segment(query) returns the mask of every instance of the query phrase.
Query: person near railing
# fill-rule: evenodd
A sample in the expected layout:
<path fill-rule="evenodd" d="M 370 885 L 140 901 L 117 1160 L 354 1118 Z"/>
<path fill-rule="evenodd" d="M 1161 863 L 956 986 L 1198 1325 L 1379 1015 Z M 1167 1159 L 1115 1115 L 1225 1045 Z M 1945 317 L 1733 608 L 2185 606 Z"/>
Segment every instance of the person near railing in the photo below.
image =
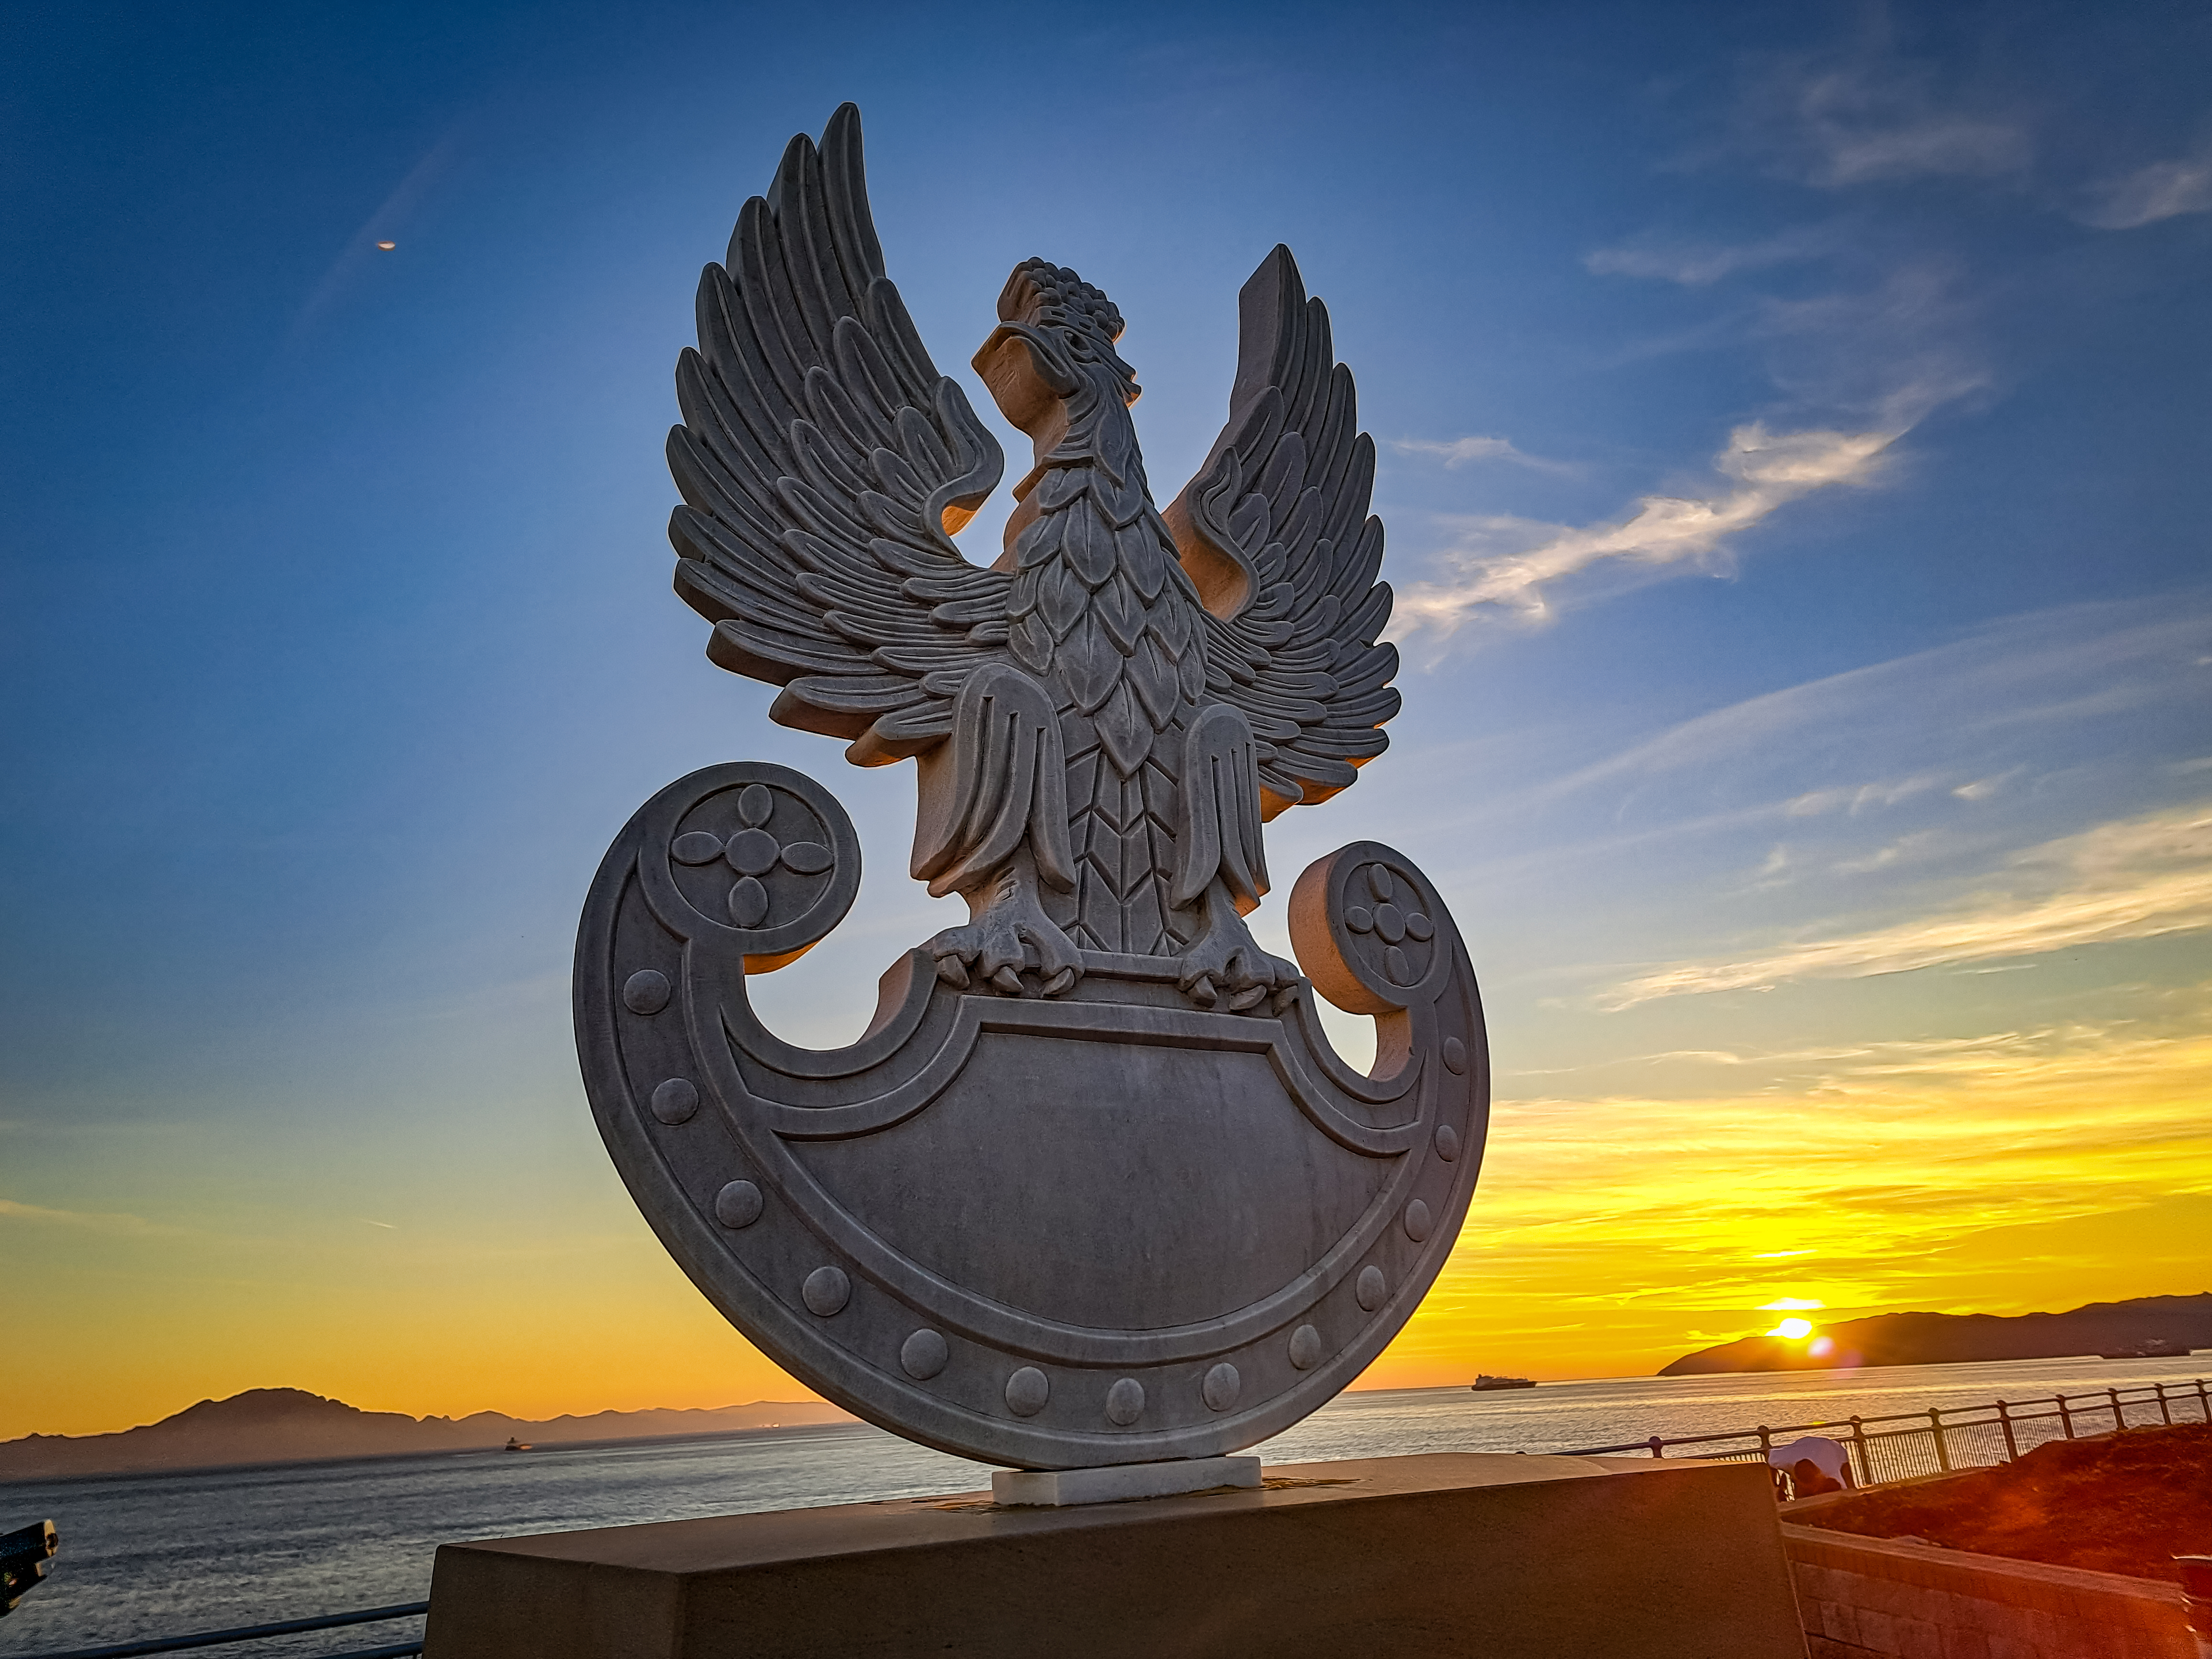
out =
<path fill-rule="evenodd" d="M 1766 1460 L 1778 1474 L 1778 1497 L 1799 1498 L 1850 1489 L 1854 1483 L 1848 1453 L 1843 1445 L 1832 1439 L 1813 1435 L 1769 1449 Z"/>

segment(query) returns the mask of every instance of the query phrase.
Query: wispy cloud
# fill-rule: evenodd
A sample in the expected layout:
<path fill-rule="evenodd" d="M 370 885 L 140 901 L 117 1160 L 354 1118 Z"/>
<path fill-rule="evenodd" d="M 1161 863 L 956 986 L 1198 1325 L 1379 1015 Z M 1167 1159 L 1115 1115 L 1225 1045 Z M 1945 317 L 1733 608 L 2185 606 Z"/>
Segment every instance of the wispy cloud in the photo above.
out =
<path fill-rule="evenodd" d="M 2212 927 L 2212 802 L 2107 823 L 2014 855 L 2006 872 L 2007 889 L 1988 891 L 1958 907 L 1887 926 L 1793 942 L 1738 959 L 1678 963 L 1627 981 L 1602 1000 L 1613 1011 L 1664 997 L 1773 986 L 1803 979 L 1870 976 L 1945 964 L 2021 957 L 2089 944 L 2141 939 Z"/>
<path fill-rule="evenodd" d="M 1975 308 L 1960 271 L 1945 259 L 1921 258 L 1894 266 L 1872 285 L 1790 299 L 1763 298 L 1752 331 L 1765 347 L 1767 370 L 1779 387 L 1808 405 L 1862 411 L 1869 422 L 1901 435 L 1939 408 L 1983 387 L 1990 377 L 1976 338 Z"/>
<path fill-rule="evenodd" d="M 1689 287 L 1706 286 L 1740 271 L 1759 270 L 1820 258 L 1833 251 L 1840 233 L 1838 227 L 1825 225 L 1795 228 L 1766 238 L 1735 244 L 1688 240 L 1649 233 L 1584 256 L 1584 265 L 1591 273 L 1660 280 Z"/>
<path fill-rule="evenodd" d="M 1891 270 L 1870 287 L 1787 300 L 1760 298 L 1734 327 L 1764 349 L 1768 373 L 1796 407 L 1844 417 L 1834 422 L 1782 430 L 1763 419 L 1735 427 L 1703 487 L 1643 496 L 1623 518 L 1579 527 L 1507 515 L 1457 515 L 1436 520 L 1452 538 L 1436 556 L 1437 574 L 1400 588 L 1393 636 L 1407 641 L 1425 628 L 1440 641 L 1477 617 L 1540 623 L 1555 616 L 1563 584 L 1600 565 L 1633 584 L 1670 568 L 1679 574 L 1722 564 L 1732 543 L 1789 505 L 1820 490 L 1875 483 L 1899 441 L 1937 410 L 1982 387 L 1989 378 L 1972 343 L 1971 306 L 1960 297 L 1957 273 L 1926 260 Z M 1491 453 L 1496 440 L 1463 441 L 1468 459 Z"/>
<path fill-rule="evenodd" d="M 128 1213 L 74 1211 L 41 1206 L 0 1198 L 0 1221 L 9 1221 L 27 1224 L 53 1226 L 125 1236 L 172 1235 L 183 1231 Z"/>
<path fill-rule="evenodd" d="M 1926 860 L 1944 845 L 1946 838 L 1937 830 L 1922 830 L 1910 833 L 1862 855 L 1840 861 L 1832 867 L 1838 874 L 1855 875 L 1889 870 L 1900 866 Z"/>
<path fill-rule="evenodd" d="M 1392 447 L 1402 453 L 1431 456 L 1440 459 L 1447 469 L 1455 470 L 1477 461 L 1504 461 L 1534 470 L 1558 473 L 1571 473 L 1576 470 L 1570 465 L 1527 454 L 1505 438 L 1492 436 L 1464 436 L 1452 440 L 1440 441 L 1409 438 L 1392 440 Z"/>
<path fill-rule="evenodd" d="M 1782 809 L 1785 816 L 1795 818 L 1813 817 L 1839 810 L 1853 817 L 1906 801 L 1942 786 L 1943 777 L 1929 772 L 1879 780 L 1848 786 L 1808 792 L 1787 799 Z"/>
<path fill-rule="evenodd" d="M 1694 717 L 1603 760 L 1550 781 L 1532 799 L 1560 799 L 1595 787 L 1632 787 L 1692 775 L 1753 778 L 1764 759 L 1816 754 L 1835 760 L 1858 755 L 1869 732 L 1892 753 L 1917 752 L 1911 739 L 1942 733 L 1946 750 L 1963 743 L 1984 757 L 2008 735 L 2020 738 L 2056 724 L 2137 711 L 2165 700 L 2193 708 L 2203 684 L 2184 670 L 2212 637 L 2212 599 L 2200 592 L 2145 602 L 2083 604 L 2004 619 L 1951 643 L 1771 692 Z M 1805 818 L 1897 798 L 1908 783 L 1924 787 L 1941 784 L 1941 769 L 1922 764 L 1903 778 L 1857 781 L 1787 794 L 1782 816 Z M 1924 719 L 1930 706 L 1948 711 L 1940 728 Z"/>
<path fill-rule="evenodd" d="M 2066 207 L 2080 222 L 2104 229 L 2129 230 L 2183 215 L 2212 211 L 2212 140 L 2203 140 L 2184 153 L 2120 172 L 2078 141 L 2039 156 L 2031 113 L 2014 100 L 1947 81 L 1933 63 L 1900 53 L 1881 22 L 1838 52 L 1759 59 L 1748 73 L 1727 138 L 1699 153 L 1701 161 L 1722 155 L 1831 192 L 1930 179 L 2021 187 L 2043 174 L 2039 197 L 2045 207 Z M 1636 241 L 1590 256 L 1589 269 L 1700 284 L 1741 270 L 1808 257 L 1797 240 L 1819 233 L 1794 232 L 1731 247 Z"/>
<path fill-rule="evenodd" d="M 2057 1037 L 2075 1042 L 2100 1034 L 2091 1027 L 1982 1034 L 1963 1037 L 1889 1039 L 1783 1050 L 1675 1049 L 1594 1060 L 1571 1067 L 1499 1072 L 1501 1077 L 1580 1074 L 1626 1069 L 1647 1073 L 1651 1066 L 1673 1065 L 1745 1069 L 1797 1082 L 1849 1076 L 1958 1075 L 2005 1065 L 2050 1047 Z"/>
<path fill-rule="evenodd" d="M 1954 787 L 1950 792 L 1954 798 L 1971 802 L 1978 802 L 1990 799 L 2000 792 L 2026 769 L 2014 767 L 1996 775 L 1977 779 Z"/>
<path fill-rule="evenodd" d="M 1806 125 L 1822 156 L 1814 180 L 1835 186 L 1929 174 L 1986 177 L 2017 172 L 2027 166 L 2033 151 L 2027 132 L 2009 124 L 1936 113 L 1889 121 L 1883 98 L 1870 95 L 1867 83 L 1853 76 L 1823 76 L 1807 89 L 1802 106 Z"/>
<path fill-rule="evenodd" d="M 2212 146 L 2203 147 L 2189 155 L 2162 161 L 2092 186 L 2087 192 L 2088 204 L 2077 216 L 2084 222 L 2101 229 L 2130 229 L 2183 215 L 2212 211 Z"/>
<path fill-rule="evenodd" d="M 2013 110 L 1975 106 L 1966 94 L 1942 86 L 1930 64 L 1900 55 L 1877 35 L 1837 56 L 1765 60 L 1753 74 L 1741 106 L 1736 149 L 1757 155 L 1769 171 L 1828 190 L 1929 177 L 1995 179 L 2020 176 L 2034 161 L 2034 143 L 2024 121 Z"/>
<path fill-rule="evenodd" d="M 1757 421 L 1735 429 L 1713 461 L 1714 487 L 1699 495 L 1649 495 L 1622 521 L 1577 528 L 1498 517 L 1462 521 L 1460 545 L 1442 556 L 1449 577 L 1413 584 L 1399 592 L 1393 631 L 1402 638 L 1424 627 L 1446 635 L 1484 611 L 1540 620 L 1553 612 L 1548 587 L 1605 561 L 1621 561 L 1650 568 L 1705 559 L 1790 502 L 1820 489 L 1870 482 L 1896 433 L 1823 430 L 1774 433 Z M 1524 538 L 1524 544 L 1512 551 L 1498 551 L 1499 544 Z"/>

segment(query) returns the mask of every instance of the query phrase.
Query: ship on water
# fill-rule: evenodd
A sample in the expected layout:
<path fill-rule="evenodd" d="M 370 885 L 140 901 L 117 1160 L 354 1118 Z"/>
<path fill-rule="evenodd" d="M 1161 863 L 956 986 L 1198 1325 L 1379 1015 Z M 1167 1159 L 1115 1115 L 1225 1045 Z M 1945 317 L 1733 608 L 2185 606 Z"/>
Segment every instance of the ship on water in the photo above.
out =
<path fill-rule="evenodd" d="M 2187 1344 L 2167 1339 L 2153 1336 L 2136 1343 L 2100 1352 L 2099 1357 L 2105 1359 L 2136 1359 L 2175 1358 L 2187 1358 L 2192 1351 Z"/>
<path fill-rule="evenodd" d="M 1480 1374 L 1471 1387 L 1474 1392 L 1483 1392 L 1533 1388 L 1537 1385 L 1530 1378 Z"/>

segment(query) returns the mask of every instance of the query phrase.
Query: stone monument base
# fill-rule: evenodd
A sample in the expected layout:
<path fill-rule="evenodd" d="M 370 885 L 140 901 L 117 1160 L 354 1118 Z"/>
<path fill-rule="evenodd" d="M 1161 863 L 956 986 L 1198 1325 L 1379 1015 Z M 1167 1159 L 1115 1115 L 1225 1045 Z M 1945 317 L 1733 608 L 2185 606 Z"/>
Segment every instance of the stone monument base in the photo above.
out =
<path fill-rule="evenodd" d="M 1534 1659 L 1803 1659 L 1805 1650 L 1767 1473 L 1761 1465 L 1468 1453 L 1273 1467 L 1260 1490 L 1231 1489 L 1077 1507 L 1003 1507 L 984 1494 L 799 1510 L 441 1546 L 436 1558 L 425 1659 L 799 1659 L 925 1655 L 1310 1659 L 1410 1655 Z"/>

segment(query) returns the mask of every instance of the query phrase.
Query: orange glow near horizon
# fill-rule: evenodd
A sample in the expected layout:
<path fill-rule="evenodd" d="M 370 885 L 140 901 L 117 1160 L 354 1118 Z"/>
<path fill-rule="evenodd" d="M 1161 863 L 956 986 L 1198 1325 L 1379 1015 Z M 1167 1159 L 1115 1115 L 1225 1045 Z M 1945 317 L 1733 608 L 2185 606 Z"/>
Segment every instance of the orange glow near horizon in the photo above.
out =
<path fill-rule="evenodd" d="M 1824 1308 L 1826 1322 L 1887 1310 L 2014 1313 L 2212 1288 L 2203 1239 L 2212 1236 L 2212 1038 L 2115 1028 L 1960 1045 L 1915 1061 L 1887 1051 L 1794 1096 L 1501 1099 L 1468 1226 L 1423 1307 L 1356 1386 L 1367 1389 L 1463 1383 L 1478 1370 L 1559 1377 L 1650 1374 L 1679 1354 L 1774 1327 L 1771 1308 Z M 386 1223 L 319 1211 L 281 1221 L 187 1227 L 0 1202 L 16 1275 L 10 1334 L 40 1361 L 0 1375 L 0 1436 L 116 1431 L 252 1387 L 295 1385 L 369 1409 L 451 1416 L 491 1408 L 525 1417 L 812 1397 L 726 1327 L 664 1253 L 581 1131 L 565 1155 L 588 1171 L 567 1211 L 533 1224 L 429 1198 Z"/>

